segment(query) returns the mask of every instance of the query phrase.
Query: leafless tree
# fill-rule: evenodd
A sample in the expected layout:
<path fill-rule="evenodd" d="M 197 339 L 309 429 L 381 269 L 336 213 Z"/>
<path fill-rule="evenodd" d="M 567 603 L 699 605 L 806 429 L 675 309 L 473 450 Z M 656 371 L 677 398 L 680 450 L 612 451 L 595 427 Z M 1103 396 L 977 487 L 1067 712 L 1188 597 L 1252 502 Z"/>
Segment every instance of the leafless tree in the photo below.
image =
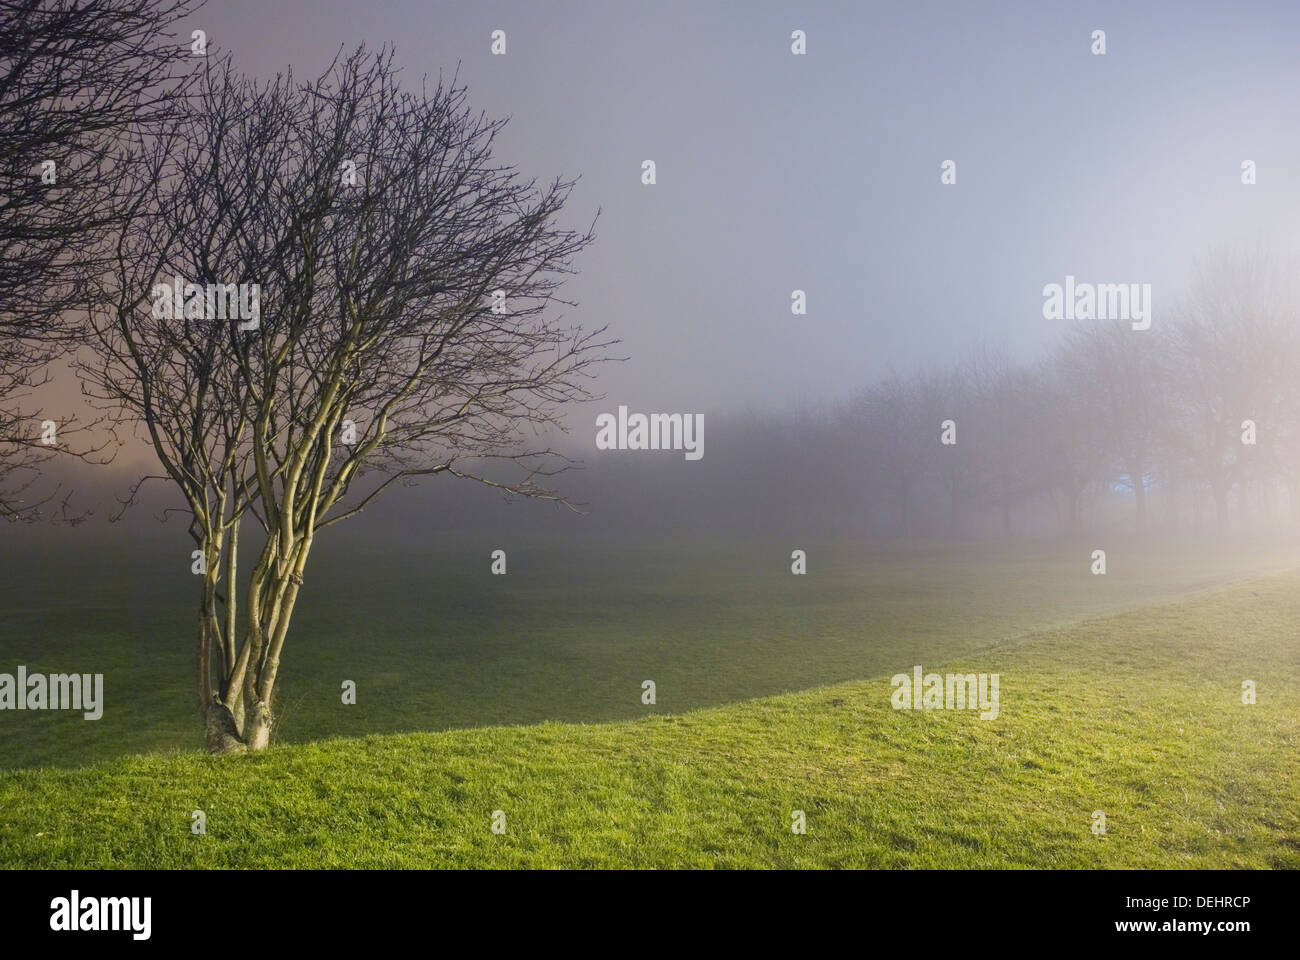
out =
<path fill-rule="evenodd" d="M 1103 485 L 1128 488 L 1134 494 L 1136 534 L 1142 534 L 1146 528 L 1147 492 L 1169 417 L 1163 393 L 1162 344 L 1156 331 L 1134 331 L 1127 322 L 1084 321 L 1068 332 L 1054 356 L 1052 380 L 1074 411 L 1059 411 L 1064 424 L 1074 423 L 1066 462 L 1079 470 L 1093 473 L 1092 479 Z"/>
<path fill-rule="evenodd" d="M 1025 411 L 1025 418 L 1035 442 L 1036 475 L 1041 477 L 1053 497 L 1064 535 L 1071 538 L 1079 532 L 1083 506 L 1093 492 L 1113 476 L 1106 468 L 1108 438 L 1104 433 L 1104 426 L 1093 408 L 1098 386 L 1086 369 L 1075 362 L 1077 355 L 1068 350 L 1048 357 L 1035 371 L 1034 401 Z"/>
<path fill-rule="evenodd" d="M 1200 266 L 1195 282 L 1177 306 L 1171 328 L 1168 381 L 1174 404 L 1168 431 L 1178 445 L 1188 476 L 1210 488 L 1220 532 L 1228 531 L 1230 493 L 1247 479 L 1253 451 L 1243 441 L 1243 423 L 1250 420 L 1275 434 L 1287 431 L 1279 422 L 1297 416 L 1286 404 L 1288 385 L 1297 376 L 1294 329 L 1297 307 L 1291 282 L 1272 258 L 1257 254 L 1218 254 Z"/>
<path fill-rule="evenodd" d="M 1043 488 L 1044 482 L 1035 472 L 1034 456 L 1037 449 L 1033 414 L 1038 383 L 1030 371 L 1018 365 L 1004 352 L 983 347 L 971 357 L 970 368 L 974 413 L 965 436 L 973 443 L 979 467 L 980 487 L 986 502 L 997 513 L 1003 538 L 1011 538 L 1014 532 L 1013 517 L 1017 508 Z"/>
<path fill-rule="evenodd" d="M 58 450 L 91 456 L 103 445 L 85 437 L 70 447 L 74 418 L 67 413 L 43 415 L 34 405 L 36 395 L 49 379 L 49 363 L 73 349 L 77 332 L 70 312 L 84 301 L 86 279 L 105 265 L 104 239 L 121 218 L 129 199 L 123 187 L 139 133 L 166 119 L 183 99 L 185 71 L 177 68 L 189 50 L 171 41 L 168 28 L 197 5 L 191 0 L 0 0 L 0 519 L 33 519 L 56 494 L 34 492 L 40 465 Z"/>
<path fill-rule="evenodd" d="M 922 377 L 908 378 L 894 372 L 862 393 L 853 405 L 853 413 L 859 424 L 857 433 L 866 446 L 869 480 L 886 501 L 892 504 L 898 520 L 898 528 L 902 536 L 909 537 L 913 534 L 914 511 L 922 482 L 933 465 L 940 443 L 940 423 L 943 418 L 941 398 L 930 387 L 932 382 Z"/>
<path fill-rule="evenodd" d="M 112 417 L 137 424 L 156 451 L 163 473 L 184 495 L 203 573 L 198 608 L 198 697 L 210 750 L 262 749 L 270 739 L 278 669 L 316 534 L 359 513 L 390 486 L 437 474 L 472 479 L 521 496 L 560 499 L 549 479 L 567 463 L 535 438 L 556 425 L 562 404 L 589 396 L 590 379 L 610 342 L 564 321 L 558 289 L 592 234 L 558 225 L 573 182 L 538 183 L 493 160 L 500 123 L 473 112 L 455 79 L 412 92 L 400 88 L 392 53 L 361 48 L 307 84 L 286 75 L 261 84 L 240 77 L 227 59 L 208 63 L 186 119 L 154 144 L 110 281 L 103 284 L 91 322 L 98 354 L 79 365 L 88 390 Z M 259 284 L 260 317 L 212 317 L 224 294 L 205 300 L 207 284 Z M 265 534 L 248 576 L 240 580 L 237 559 L 241 522 L 251 516 Z M 169 319 L 163 293 L 181 277 L 183 306 Z"/>
<path fill-rule="evenodd" d="M 970 364 L 964 359 L 947 370 L 924 374 L 923 392 L 935 400 L 926 406 L 932 409 L 939 423 L 951 420 L 955 429 L 952 444 L 939 443 L 933 461 L 933 472 L 947 502 L 947 529 L 950 537 L 961 536 L 963 511 L 980 494 L 978 460 L 968 432 L 971 426 L 971 418 L 975 411 L 974 394 Z"/>

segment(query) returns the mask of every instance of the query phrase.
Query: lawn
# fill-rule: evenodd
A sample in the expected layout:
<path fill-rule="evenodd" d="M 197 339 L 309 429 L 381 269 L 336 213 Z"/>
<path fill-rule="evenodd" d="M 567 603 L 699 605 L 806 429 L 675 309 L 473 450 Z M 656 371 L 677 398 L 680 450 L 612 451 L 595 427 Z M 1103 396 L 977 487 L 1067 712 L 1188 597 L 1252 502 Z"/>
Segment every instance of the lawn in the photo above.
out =
<path fill-rule="evenodd" d="M 551 625 L 564 603 L 530 608 L 531 578 L 520 575 L 504 599 L 505 614 L 521 628 L 483 658 L 512 691 L 540 685 L 547 695 L 515 706 L 519 716 L 655 712 L 634 721 L 503 725 L 286 743 L 258 756 L 214 758 L 189 750 L 119 757 L 79 768 L 0 771 L 0 867 L 1300 867 L 1300 573 L 1277 574 L 1135 608 L 1113 561 L 1108 580 L 1064 577 L 1055 596 L 1037 597 L 1045 557 L 1014 588 L 1024 622 L 1087 612 L 1087 589 L 1112 590 L 1104 602 L 1131 609 L 997 638 L 1014 625 L 998 604 L 978 605 L 980 575 L 902 577 L 856 598 L 843 589 L 861 567 L 827 558 L 805 582 L 758 585 L 751 556 L 710 587 L 680 592 L 685 580 L 674 566 L 644 580 L 646 616 L 633 622 L 599 587 L 585 614 Z M 895 711 L 889 677 L 915 664 L 1000 674 L 1000 716 L 985 722 L 970 711 Z M 484 700 L 485 677 L 463 689 L 429 683 L 429 674 L 392 683 L 388 696 L 402 702 L 411 682 L 439 705 L 462 697 L 508 713 L 499 696 Z M 592 635 L 557 666 L 510 656 L 511 645 L 557 644 L 585 624 Z M 732 698 L 766 686 L 795 688 L 856 670 L 864 678 L 707 708 L 694 701 Z M 425 714 L 426 728 L 469 719 L 449 706 Z M 659 704 L 640 706 L 639 679 L 659 678 Z M 359 678 L 408 669 L 374 661 L 369 676 L 340 658 Z M 401 628 L 391 623 L 378 649 L 387 657 Z M 592 689 L 605 692 L 600 704 L 565 702 Z M 437 611 L 408 612 L 399 621 L 411 629 Z M 1258 703 L 1242 704 L 1241 684 L 1256 682 Z M 206 815 L 206 834 L 190 832 L 195 809 Z M 1105 812 L 1107 833 L 1092 832 L 1093 811 Z M 795 810 L 806 814 L 806 834 L 790 830 Z M 753 609 L 731 598 L 743 582 Z M 495 810 L 504 813 L 504 834 L 491 830 Z M 425 656 L 450 649 L 443 633 Z M 469 644 L 474 619 L 450 650 Z M 924 606 L 934 613 L 925 623 L 908 613 Z M 383 724 L 415 721 L 397 709 Z M 1192 586 L 1190 559 L 1177 582 Z M 645 647 L 632 666 L 621 660 Z"/>
<path fill-rule="evenodd" d="M 283 659 L 277 709 L 279 742 L 303 743 L 329 736 L 409 732 L 550 721 L 597 722 L 685 711 L 894 672 L 899 665 L 945 661 L 1030 632 L 1178 597 L 1300 565 L 1300 553 L 1288 546 L 1108 543 L 1108 575 L 1090 574 L 1092 544 L 1043 545 L 737 542 L 472 541 L 433 537 L 429 543 L 323 538 L 313 557 Z M 90 723 L 71 713 L 0 713 L 0 768 L 80 765 L 121 755 L 199 747 L 201 734 L 193 693 L 196 586 L 186 538 L 123 538 L 97 543 L 77 530 L 41 532 L 23 547 L 0 550 L 0 671 L 104 673 L 106 707 L 102 719 Z M 508 574 L 489 574 L 489 555 L 497 547 L 508 548 Z M 796 546 L 808 552 L 808 575 L 791 575 L 790 552 Z M 345 679 L 357 684 L 357 704 L 345 707 L 339 692 Z M 657 683 L 657 704 L 642 704 L 642 682 Z"/>

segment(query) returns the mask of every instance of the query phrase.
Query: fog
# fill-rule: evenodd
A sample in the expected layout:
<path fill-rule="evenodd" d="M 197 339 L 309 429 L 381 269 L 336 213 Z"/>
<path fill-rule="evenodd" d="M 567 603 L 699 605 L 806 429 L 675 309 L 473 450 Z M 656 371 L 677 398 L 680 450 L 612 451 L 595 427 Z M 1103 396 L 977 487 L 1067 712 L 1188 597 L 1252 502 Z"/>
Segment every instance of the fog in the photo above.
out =
<path fill-rule="evenodd" d="M 508 503 L 495 491 L 441 478 L 390 494 L 354 524 L 399 533 L 487 525 L 563 532 L 816 530 L 865 536 L 1056 536 L 1096 529 L 1137 532 L 1133 457 L 1143 472 L 1143 529 L 1235 532 L 1291 525 L 1296 471 L 1294 296 L 1285 279 L 1297 252 L 1299 131 L 1294 122 L 1300 68 L 1290 38 L 1300 13 L 1292 3 L 1043 5 L 861 4 L 368 4 L 232 1 L 212 3 L 185 21 L 253 76 L 318 74 L 338 49 L 395 43 L 408 82 L 455 71 L 475 108 L 509 119 L 497 156 L 532 177 L 581 176 L 564 216 L 577 228 L 596 218 L 596 238 L 565 290 L 575 323 L 608 327 L 621 342 L 595 382 L 605 399 L 571 407 L 555 445 L 585 464 L 557 484 L 584 512 L 546 503 Z M 706 426 L 700 461 L 674 451 L 596 450 L 596 416 L 618 410 L 701 416 Z M 1150 329 L 1132 329 L 1126 317 L 1077 322 L 1044 315 L 1045 287 L 1077 282 L 1148 288 Z M 113 467 L 49 466 L 101 523 L 151 458 L 138 439 L 124 444 Z M 1270 303 L 1264 310 L 1216 301 L 1205 278 L 1225 269 Z M 148 526 L 169 494 L 147 490 L 129 522 Z M 1093 350 L 1069 339 L 1092 327 L 1128 331 Z M 76 382 L 61 374 L 52 405 L 76 408 Z M 807 55 L 791 55 L 791 31 L 806 32 Z M 508 53 L 491 55 L 490 34 L 504 29 Z M 656 162 L 656 183 L 642 184 L 642 161 Z M 1093 54 L 1093 30 L 1105 30 L 1106 54 Z M 941 423 L 955 422 L 956 444 L 941 442 Z M 804 291 L 807 313 L 792 313 L 793 291 Z M 1256 443 L 1242 441 L 1245 419 L 1257 423 Z M 1243 183 L 1243 162 L 1254 163 L 1255 183 Z M 1132 381 L 1112 374 L 1122 357 Z"/>
<path fill-rule="evenodd" d="M 1191 277 L 1193 260 L 1215 244 L 1263 244 L 1280 254 L 1294 252 L 1300 187 L 1291 169 L 1300 141 L 1294 120 L 1300 69 L 1290 38 L 1300 16 L 1294 4 L 1102 3 L 1081 7 L 1036 3 L 597 4 L 593 3 L 368 4 L 362 16 L 354 5 L 251 1 L 212 4 L 193 18 L 250 73 L 318 72 L 339 47 L 395 42 L 410 79 L 458 69 L 476 108 L 510 118 L 500 155 L 532 176 L 581 175 L 570 213 L 577 224 L 599 212 L 598 237 L 570 290 L 583 323 L 610 322 L 629 360 L 601 374 L 606 394 L 633 409 L 713 411 L 837 401 L 888 371 L 953 360 L 977 342 L 1004 347 L 1017 357 L 1035 358 L 1061 333 L 1041 315 L 1042 287 L 1070 275 L 1095 282 L 1151 282 L 1157 313 Z M 1240 166 L 1247 158 L 1258 164 L 1258 183 L 1243 187 Z M 808 315 L 791 316 L 790 295 L 807 291 Z M 490 55 L 490 33 L 506 31 L 507 55 Z M 808 54 L 792 57 L 790 34 L 805 30 Z M 1107 54 L 1090 54 L 1090 33 L 1106 30 Z M 957 184 L 940 185 L 940 163 L 956 162 Z M 641 162 L 656 161 L 657 184 L 640 184 Z"/>

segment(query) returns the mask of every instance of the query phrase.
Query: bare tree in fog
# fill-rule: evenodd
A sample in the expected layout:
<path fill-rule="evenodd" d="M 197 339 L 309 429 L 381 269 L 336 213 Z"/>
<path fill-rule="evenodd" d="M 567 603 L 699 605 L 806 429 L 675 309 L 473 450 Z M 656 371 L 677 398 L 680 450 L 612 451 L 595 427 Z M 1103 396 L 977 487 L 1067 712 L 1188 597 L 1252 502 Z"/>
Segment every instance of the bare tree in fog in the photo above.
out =
<path fill-rule="evenodd" d="M 1118 321 L 1082 322 L 1067 333 L 1056 354 L 1055 367 L 1063 382 L 1070 384 L 1075 397 L 1096 429 L 1094 438 L 1101 461 L 1094 465 L 1101 480 L 1129 489 L 1134 497 L 1134 527 L 1139 535 L 1146 530 L 1147 492 L 1169 421 L 1169 409 L 1164 393 L 1164 372 L 1160 360 L 1164 340 L 1158 334 L 1136 335 L 1127 322 Z"/>
<path fill-rule="evenodd" d="M 65 412 L 44 414 L 33 407 L 35 394 L 49 379 L 49 363 L 72 350 L 78 332 L 71 311 L 84 303 L 87 278 L 106 265 L 103 240 L 119 221 L 130 198 L 123 186 L 139 133 L 167 117 L 184 91 L 176 69 L 189 50 L 170 41 L 167 29 L 196 5 L 190 0 L 0 0 L 0 519 L 34 519 L 55 494 L 34 492 L 41 464 L 59 450 L 67 452 L 74 419 Z M 96 453 L 96 446 L 83 436 L 76 452 L 83 457 Z"/>
<path fill-rule="evenodd" d="M 1182 467 L 1191 479 L 1210 489 L 1220 533 L 1228 529 L 1230 495 L 1235 486 L 1243 492 L 1253 451 L 1242 439 L 1247 419 L 1269 433 L 1279 432 L 1279 425 L 1296 419 L 1297 409 L 1286 404 L 1286 383 L 1293 383 L 1298 375 L 1295 334 L 1296 303 L 1275 262 L 1264 256 L 1219 255 L 1200 268 L 1193 288 L 1181 299 L 1171 328 L 1167 369 L 1168 386 L 1176 405 L 1166 430 L 1179 451 Z"/>
<path fill-rule="evenodd" d="M 858 423 L 859 442 L 865 443 L 871 468 L 868 480 L 876 492 L 895 509 L 901 536 L 910 537 L 913 532 L 913 510 L 922 481 L 933 462 L 938 446 L 942 405 L 941 400 L 928 381 L 918 378 L 906 378 L 895 373 L 868 388 L 851 407 Z"/>
<path fill-rule="evenodd" d="M 92 322 L 101 355 L 80 367 L 88 388 L 114 416 L 142 427 L 167 477 L 183 492 L 204 568 L 198 620 L 198 694 L 210 750 L 262 749 L 270 738 L 278 668 L 317 533 L 358 513 L 392 485 L 439 474 L 471 479 L 528 497 L 559 498 L 548 481 L 567 461 L 528 439 L 555 425 L 562 404 L 589 396 L 587 383 L 604 350 L 603 329 L 587 333 L 555 316 L 559 285 L 592 235 L 557 225 L 573 184 L 559 180 L 541 186 L 493 160 L 493 146 L 502 124 L 474 113 L 455 81 L 414 92 L 400 90 L 391 53 L 359 50 L 307 84 L 285 75 L 262 85 L 239 77 L 227 61 L 209 64 L 184 123 L 155 144 L 112 281 Z M 266 535 L 241 591 L 236 559 L 241 522 L 252 516 Z M 258 317 L 233 316 L 219 284 L 259 284 Z M 181 298 L 168 296 L 179 277 Z"/>
<path fill-rule="evenodd" d="M 1249 529 L 1251 502 L 1273 515 L 1285 487 L 1294 507 L 1300 507 L 1300 304 L 1294 275 L 1263 253 L 1213 255 L 1192 286 L 1152 331 L 1134 331 L 1126 321 L 1084 321 L 1065 331 L 1056 350 L 1035 364 L 1019 364 L 1000 352 L 983 350 L 945 372 L 893 373 L 868 388 L 846 409 L 838 436 L 848 437 L 873 486 L 865 506 L 890 505 L 905 536 L 918 527 L 957 534 L 961 504 L 990 516 L 1006 538 L 1013 535 L 1016 515 L 1052 509 L 1065 536 L 1081 532 L 1086 514 L 1131 495 L 1133 527 L 1140 535 L 1148 526 L 1148 501 L 1155 491 L 1175 518 L 1179 497 L 1191 491 L 1195 506 L 1204 492 L 1214 504 L 1218 529 L 1227 533 L 1231 500 L 1235 495 L 1240 529 Z M 961 430 L 957 444 L 942 447 L 937 440 L 940 419 L 955 419 Z"/>
<path fill-rule="evenodd" d="M 1044 485 L 1035 469 L 1036 439 L 1027 419 L 1028 412 L 1033 410 L 1035 381 L 1030 372 L 1018 366 L 1004 353 L 983 349 L 972 358 L 971 365 L 974 412 L 966 435 L 974 445 L 986 502 L 997 512 L 1003 538 L 1013 536 L 1013 513 L 1031 495 Z"/>
<path fill-rule="evenodd" d="M 933 471 L 948 505 L 947 533 L 951 537 L 961 536 L 963 513 L 979 495 L 980 487 L 976 461 L 971 444 L 965 441 L 965 432 L 970 426 L 969 416 L 974 406 L 973 380 L 969 363 L 964 361 L 945 371 L 933 371 L 922 375 L 926 381 L 922 393 L 934 397 L 934 406 L 941 418 L 940 423 L 951 421 L 955 428 L 952 444 L 940 443 L 934 457 Z"/>

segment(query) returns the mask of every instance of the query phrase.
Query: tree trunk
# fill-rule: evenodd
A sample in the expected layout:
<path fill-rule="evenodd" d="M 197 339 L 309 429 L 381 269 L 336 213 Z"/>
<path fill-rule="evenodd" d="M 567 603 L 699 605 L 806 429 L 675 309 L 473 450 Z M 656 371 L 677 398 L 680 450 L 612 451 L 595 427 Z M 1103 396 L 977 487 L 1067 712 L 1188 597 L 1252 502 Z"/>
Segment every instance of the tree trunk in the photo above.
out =
<path fill-rule="evenodd" d="M 204 713 L 205 737 L 205 749 L 211 754 L 225 754 L 243 752 L 248 748 L 241 738 L 231 711 L 214 696 Z"/>
<path fill-rule="evenodd" d="M 198 706 L 201 716 L 205 716 L 212 699 L 210 660 L 210 640 L 208 632 L 208 619 L 201 609 L 198 624 L 197 675 L 197 686 Z"/>
<path fill-rule="evenodd" d="M 244 741 L 250 751 L 264 751 L 269 744 L 272 722 L 270 706 L 264 700 L 258 699 L 246 705 L 244 731 Z"/>

